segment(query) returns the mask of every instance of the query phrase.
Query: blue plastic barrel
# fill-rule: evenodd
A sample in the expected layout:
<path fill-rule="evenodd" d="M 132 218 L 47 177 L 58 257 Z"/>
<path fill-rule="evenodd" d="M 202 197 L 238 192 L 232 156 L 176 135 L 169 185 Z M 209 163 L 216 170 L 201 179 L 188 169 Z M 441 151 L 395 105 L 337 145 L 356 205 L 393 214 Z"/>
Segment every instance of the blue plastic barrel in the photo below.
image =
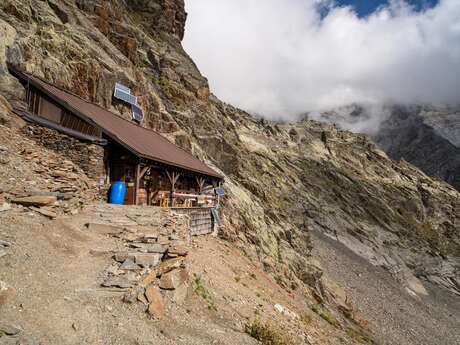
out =
<path fill-rule="evenodd" d="M 111 187 L 109 197 L 109 203 L 112 204 L 120 205 L 124 204 L 124 201 L 126 193 L 126 184 L 123 182 L 115 182 Z"/>

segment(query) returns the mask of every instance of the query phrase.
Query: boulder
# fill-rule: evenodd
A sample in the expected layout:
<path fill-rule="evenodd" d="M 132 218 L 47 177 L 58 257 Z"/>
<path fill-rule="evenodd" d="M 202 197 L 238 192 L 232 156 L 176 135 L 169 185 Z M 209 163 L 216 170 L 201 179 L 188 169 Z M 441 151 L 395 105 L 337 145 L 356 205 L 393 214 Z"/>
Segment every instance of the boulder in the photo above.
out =
<path fill-rule="evenodd" d="M 31 196 L 27 197 L 19 198 L 12 200 L 13 203 L 20 204 L 26 206 L 46 206 L 54 204 L 57 200 L 57 196 Z"/>

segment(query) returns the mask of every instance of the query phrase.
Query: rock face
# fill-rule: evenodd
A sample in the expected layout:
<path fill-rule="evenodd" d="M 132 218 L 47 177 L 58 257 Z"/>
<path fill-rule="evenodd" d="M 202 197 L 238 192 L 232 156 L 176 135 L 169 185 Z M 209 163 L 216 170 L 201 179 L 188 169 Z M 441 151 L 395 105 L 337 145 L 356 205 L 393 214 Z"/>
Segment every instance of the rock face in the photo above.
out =
<path fill-rule="evenodd" d="M 8 39 L 0 41 L 0 66 L 8 62 L 114 111 L 124 118 L 131 119 L 129 108 L 112 103 L 112 89 L 116 81 L 126 84 L 138 95 L 146 116 L 142 125 L 159 131 L 223 173 L 226 177 L 221 236 L 244 249 L 246 254 L 263 262 L 266 271 L 276 276 L 278 283 L 288 288 L 295 288 L 303 284 L 318 286 L 321 270 L 310 262 L 311 244 L 309 230 L 315 229 L 335 238 L 375 264 L 386 267 L 396 275 L 406 277 L 408 273 L 431 281 L 459 293 L 460 217 L 460 198 L 458 192 L 445 183 L 433 180 L 409 164 L 392 161 L 365 136 L 338 130 L 335 126 L 311 121 L 283 124 L 256 119 L 244 112 L 220 101 L 210 93 L 207 81 L 184 51 L 180 41 L 184 31 L 185 14 L 183 0 L 128 1 L 109 1 L 101 0 L 72 2 L 28 0 L 21 1 L 5 0 L 0 3 L 0 22 L 8 31 Z M 10 103 L 20 102 L 24 91 L 4 68 L 0 78 L 0 95 Z M 2 117 L 14 118 L 6 105 L 2 110 Z M 143 282 L 147 287 L 156 276 L 156 272 Z"/>
<path fill-rule="evenodd" d="M 438 177 L 460 190 L 460 109 L 437 109 L 433 107 L 393 107 L 391 115 L 382 125 L 374 139 L 392 158 L 397 160 L 404 159 L 418 167 L 429 175 Z"/>
<path fill-rule="evenodd" d="M 416 166 L 429 175 L 444 180 L 460 191 L 460 107 L 446 107 L 423 105 L 404 105 L 363 106 L 355 104 L 350 105 L 328 111 L 305 115 L 319 120 L 337 124 L 340 128 L 349 129 L 355 132 L 368 133 L 371 137 L 392 159 L 399 160 L 403 159 Z"/>

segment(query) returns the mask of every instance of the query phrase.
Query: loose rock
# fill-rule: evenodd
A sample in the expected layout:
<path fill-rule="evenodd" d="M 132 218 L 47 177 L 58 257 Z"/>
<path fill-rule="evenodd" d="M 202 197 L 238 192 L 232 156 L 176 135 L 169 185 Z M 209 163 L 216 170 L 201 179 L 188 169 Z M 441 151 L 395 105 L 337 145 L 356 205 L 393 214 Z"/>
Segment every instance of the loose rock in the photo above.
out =
<path fill-rule="evenodd" d="M 141 267 L 135 263 L 132 259 L 128 258 L 130 259 L 125 260 L 123 264 L 120 267 L 121 270 L 139 270 Z"/>
<path fill-rule="evenodd" d="M 101 285 L 104 287 L 113 287 L 124 288 L 128 288 L 133 286 L 133 282 L 123 277 L 117 276 L 115 277 L 110 277 L 104 281 Z"/>
<path fill-rule="evenodd" d="M 10 247 L 13 243 L 9 241 L 4 240 L 0 240 L 0 246 L 3 247 Z"/>
<path fill-rule="evenodd" d="M 152 267 L 156 266 L 161 262 L 162 254 L 154 253 L 137 253 L 134 255 L 136 264 L 140 265 L 140 266 L 148 268 L 148 267 Z"/>
<path fill-rule="evenodd" d="M 0 212 L 2 212 L 7 211 L 11 209 L 11 205 L 8 203 L 3 203 L 0 207 Z"/>
<path fill-rule="evenodd" d="M 172 245 L 174 246 L 170 246 L 168 250 L 168 255 L 186 256 L 188 254 L 188 250 L 185 246 L 177 245 Z"/>
<path fill-rule="evenodd" d="M 159 266 L 155 267 L 144 279 L 141 283 L 140 285 L 145 287 L 152 283 L 157 277 L 162 275 L 176 268 L 178 268 L 182 266 L 185 260 L 184 256 L 179 258 L 167 260 L 162 262 Z"/>
<path fill-rule="evenodd" d="M 161 276 L 160 283 L 159 285 L 161 289 L 170 290 L 174 290 L 184 283 L 188 278 L 188 274 L 186 270 L 184 269 L 178 269 L 180 270 L 175 270 L 164 274 Z"/>
<path fill-rule="evenodd" d="M 46 206 L 54 204 L 57 200 L 58 199 L 54 196 L 31 196 L 27 197 L 19 198 L 11 200 L 13 203 L 20 204 L 26 206 Z"/>
<path fill-rule="evenodd" d="M 20 328 L 10 325 L 2 323 L 0 323 L 0 333 L 3 333 L 7 335 L 13 336 L 18 334 L 22 331 Z"/>
<path fill-rule="evenodd" d="M 145 295 L 149 303 L 148 311 L 150 315 L 157 319 L 161 319 L 164 317 L 165 311 L 165 306 L 163 298 L 157 288 L 153 287 L 147 287 Z"/>
<path fill-rule="evenodd" d="M 49 218 L 53 219 L 57 218 L 57 213 L 54 212 L 49 209 L 42 207 L 44 208 L 31 207 L 32 210 L 40 214 Z"/>

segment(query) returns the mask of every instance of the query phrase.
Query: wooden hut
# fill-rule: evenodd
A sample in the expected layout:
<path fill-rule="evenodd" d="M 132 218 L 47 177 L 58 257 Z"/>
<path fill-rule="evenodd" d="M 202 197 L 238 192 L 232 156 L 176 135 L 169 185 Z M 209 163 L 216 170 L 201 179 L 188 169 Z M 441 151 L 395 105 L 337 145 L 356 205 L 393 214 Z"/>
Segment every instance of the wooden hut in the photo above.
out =
<path fill-rule="evenodd" d="M 141 205 L 184 206 L 190 207 L 201 206 L 213 206 L 215 197 L 213 190 L 223 183 L 223 177 L 191 154 L 170 142 L 158 133 L 127 120 L 95 104 L 89 102 L 74 94 L 29 74 L 10 68 L 12 74 L 16 76 L 27 89 L 27 109 L 16 109 L 15 111 L 28 121 L 51 128 L 65 134 L 89 142 L 104 146 L 104 170 L 103 175 L 104 183 L 109 185 L 117 181 L 124 181 L 127 186 L 125 205 Z"/>

